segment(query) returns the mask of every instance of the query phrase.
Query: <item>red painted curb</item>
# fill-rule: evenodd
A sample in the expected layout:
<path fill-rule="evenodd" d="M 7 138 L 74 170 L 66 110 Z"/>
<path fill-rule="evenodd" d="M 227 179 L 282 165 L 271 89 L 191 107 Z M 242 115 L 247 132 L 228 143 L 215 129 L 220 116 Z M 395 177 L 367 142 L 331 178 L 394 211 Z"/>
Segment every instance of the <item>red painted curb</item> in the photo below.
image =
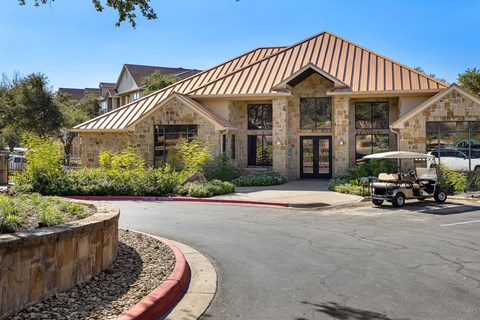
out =
<path fill-rule="evenodd" d="M 129 230 L 134 232 L 148 236 L 158 240 L 162 242 L 166 245 L 171 248 L 175 256 L 176 261 L 174 269 L 167 279 L 149 294 L 141 300 L 134 306 L 120 315 L 117 320 L 144 320 L 159 319 L 163 317 L 179 302 L 186 292 L 190 283 L 191 271 L 189 266 L 182 252 L 172 243 L 167 239 L 155 236 L 142 232 Z"/>
<path fill-rule="evenodd" d="M 220 199 L 201 198 L 187 197 L 168 197 L 146 196 L 64 196 L 64 198 L 74 199 L 81 200 L 104 201 L 165 201 L 188 202 L 218 203 L 242 204 L 261 205 L 275 206 L 288 207 L 289 203 L 246 200 Z"/>

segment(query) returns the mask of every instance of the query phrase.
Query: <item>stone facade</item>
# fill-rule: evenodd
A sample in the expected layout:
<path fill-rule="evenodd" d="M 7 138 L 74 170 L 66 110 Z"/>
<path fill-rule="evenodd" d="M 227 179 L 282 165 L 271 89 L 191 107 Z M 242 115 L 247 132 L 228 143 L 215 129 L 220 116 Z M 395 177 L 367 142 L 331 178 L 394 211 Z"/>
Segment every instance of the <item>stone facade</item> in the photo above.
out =
<path fill-rule="evenodd" d="M 101 151 L 118 151 L 123 150 L 128 147 L 133 147 L 144 159 L 148 165 L 154 166 L 154 125 L 190 125 L 194 124 L 198 126 L 198 138 L 201 143 L 209 148 L 214 156 L 220 154 L 221 142 L 221 132 L 216 130 L 213 123 L 197 113 L 190 107 L 175 98 L 164 106 L 160 108 L 136 125 L 134 132 L 108 133 L 83 132 L 80 134 L 81 154 L 82 165 L 88 167 L 98 166 L 98 156 Z"/>
<path fill-rule="evenodd" d="M 137 149 L 149 165 L 154 166 L 154 125 L 198 125 L 198 139 L 201 144 L 208 147 L 213 156 L 220 154 L 221 146 L 221 131 L 215 130 L 215 126 L 211 121 L 200 115 L 189 106 L 174 98 L 168 103 L 160 108 L 136 125 L 135 131 L 132 136 L 132 146 Z"/>
<path fill-rule="evenodd" d="M 154 152 L 154 125 L 198 125 L 198 138 L 202 144 L 208 146 L 213 156 L 219 155 L 223 148 L 232 158 L 232 136 L 235 135 L 235 155 L 234 164 L 240 174 L 272 170 L 284 173 L 291 179 L 300 178 L 300 142 L 302 137 L 326 137 L 331 139 L 332 175 L 339 175 L 355 165 L 356 134 L 381 134 L 389 136 L 389 150 L 402 150 L 425 151 L 425 121 L 471 119 L 478 115 L 478 110 L 472 107 L 470 102 L 456 96 L 443 99 L 425 113 L 407 122 L 398 136 L 388 128 L 380 129 L 359 129 L 355 127 L 355 103 L 360 102 L 389 102 L 389 125 L 398 120 L 401 114 L 399 97 L 377 96 L 373 95 L 364 97 L 328 95 L 334 83 L 317 73 L 312 73 L 289 88 L 292 95 L 273 99 L 263 98 L 241 101 L 238 97 L 208 102 L 214 112 L 216 105 L 221 105 L 223 110 L 219 113 L 237 129 L 221 131 L 208 119 L 199 114 L 188 105 L 174 98 L 137 124 L 133 132 L 125 133 L 81 133 L 82 162 L 88 166 L 98 165 L 98 153 L 102 150 L 118 150 L 131 146 L 137 149 L 149 165 L 155 165 Z M 300 129 L 300 98 L 330 97 L 332 102 L 332 127 L 314 130 Z M 248 135 L 259 135 L 272 136 L 273 165 L 269 167 L 248 167 Z M 271 130 L 248 130 L 248 104 L 272 104 L 272 118 L 273 124 Z M 424 94 L 419 97 L 411 95 L 403 99 L 408 99 L 410 111 L 414 103 L 419 103 L 428 97 Z"/>
<path fill-rule="evenodd" d="M 431 121 L 479 121 L 480 117 L 480 104 L 470 99 L 459 91 L 455 89 L 436 102 L 427 107 L 423 110 L 404 122 L 402 128 L 398 129 L 399 150 L 405 151 L 426 152 L 426 122 Z"/>
<path fill-rule="evenodd" d="M 79 139 L 80 145 L 82 166 L 87 167 L 95 167 L 99 165 L 98 158 L 100 152 L 105 151 L 120 151 L 132 145 L 132 141 L 131 137 L 127 132 L 113 133 L 106 132 L 108 133 L 81 132 Z"/>
<path fill-rule="evenodd" d="M 45 228 L 9 235 L 0 235 L 0 252 L 1 256 L 0 281 L 0 318 L 4 318 L 57 292 L 66 291 L 74 286 L 90 279 L 95 275 L 106 269 L 116 260 L 118 243 L 118 221 L 119 213 L 118 209 L 102 205 L 97 207 L 97 213 L 89 218 L 56 227 Z"/>

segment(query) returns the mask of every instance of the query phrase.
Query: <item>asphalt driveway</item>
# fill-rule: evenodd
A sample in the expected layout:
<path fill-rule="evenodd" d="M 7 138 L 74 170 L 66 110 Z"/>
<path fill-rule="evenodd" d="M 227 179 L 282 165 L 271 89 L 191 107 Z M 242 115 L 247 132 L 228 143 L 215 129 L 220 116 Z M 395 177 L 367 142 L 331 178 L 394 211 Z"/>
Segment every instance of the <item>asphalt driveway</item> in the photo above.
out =
<path fill-rule="evenodd" d="M 290 319 L 294 320 L 317 319 L 480 319 L 480 206 L 449 203 L 445 205 L 412 203 L 401 209 L 394 209 L 387 205 L 376 209 L 366 202 L 355 208 L 313 210 L 309 211 L 249 206 L 188 203 L 150 202 L 115 202 L 121 209 L 120 225 L 173 239 L 190 245 L 210 258 L 216 269 L 218 277 L 218 290 L 212 304 L 201 319 Z"/>

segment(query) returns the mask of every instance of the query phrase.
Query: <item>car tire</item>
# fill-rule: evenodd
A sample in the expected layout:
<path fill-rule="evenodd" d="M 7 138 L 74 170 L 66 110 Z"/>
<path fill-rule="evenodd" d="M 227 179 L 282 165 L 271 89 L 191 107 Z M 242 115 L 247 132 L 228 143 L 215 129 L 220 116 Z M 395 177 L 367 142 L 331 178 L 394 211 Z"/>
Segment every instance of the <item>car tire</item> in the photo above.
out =
<path fill-rule="evenodd" d="M 475 166 L 474 171 L 476 171 L 476 172 L 480 171 L 480 166 L 476 165 L 478 166 Z"/>
<path fill-rule="evenodd" d="M 392 202 L 392 205 L 395 207 L 402 207 L 405 203 L 405 197 L 403 193 L 398 193 L 394 198 Z"/>
<path fill-rule="evenodd" d="M 435 193 L 434 198 L 437 203 L 443 203 L 445 202 L 447 198 L 447 193 L 443 190 L 441 189 Z"/>
<path fill-rule="evenodd" d="M 384 201 L 383 200 L 373 199 L 372 198 L 372 203 L 377 206 L 381 206 L 382 205 Z"/>

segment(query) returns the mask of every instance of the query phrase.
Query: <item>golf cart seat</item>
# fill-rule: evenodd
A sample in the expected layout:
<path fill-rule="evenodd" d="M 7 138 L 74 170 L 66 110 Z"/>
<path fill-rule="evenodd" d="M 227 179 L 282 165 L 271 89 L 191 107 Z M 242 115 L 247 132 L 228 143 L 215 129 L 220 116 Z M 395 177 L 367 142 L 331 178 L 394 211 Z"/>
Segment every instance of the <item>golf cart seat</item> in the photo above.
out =
<path fill-rule="evenodd" d="M 398 174 L 394 174 L 380 173 L 378 177 L 378 180 L 382 182 L 398 182 L 399 178 Z"/>

